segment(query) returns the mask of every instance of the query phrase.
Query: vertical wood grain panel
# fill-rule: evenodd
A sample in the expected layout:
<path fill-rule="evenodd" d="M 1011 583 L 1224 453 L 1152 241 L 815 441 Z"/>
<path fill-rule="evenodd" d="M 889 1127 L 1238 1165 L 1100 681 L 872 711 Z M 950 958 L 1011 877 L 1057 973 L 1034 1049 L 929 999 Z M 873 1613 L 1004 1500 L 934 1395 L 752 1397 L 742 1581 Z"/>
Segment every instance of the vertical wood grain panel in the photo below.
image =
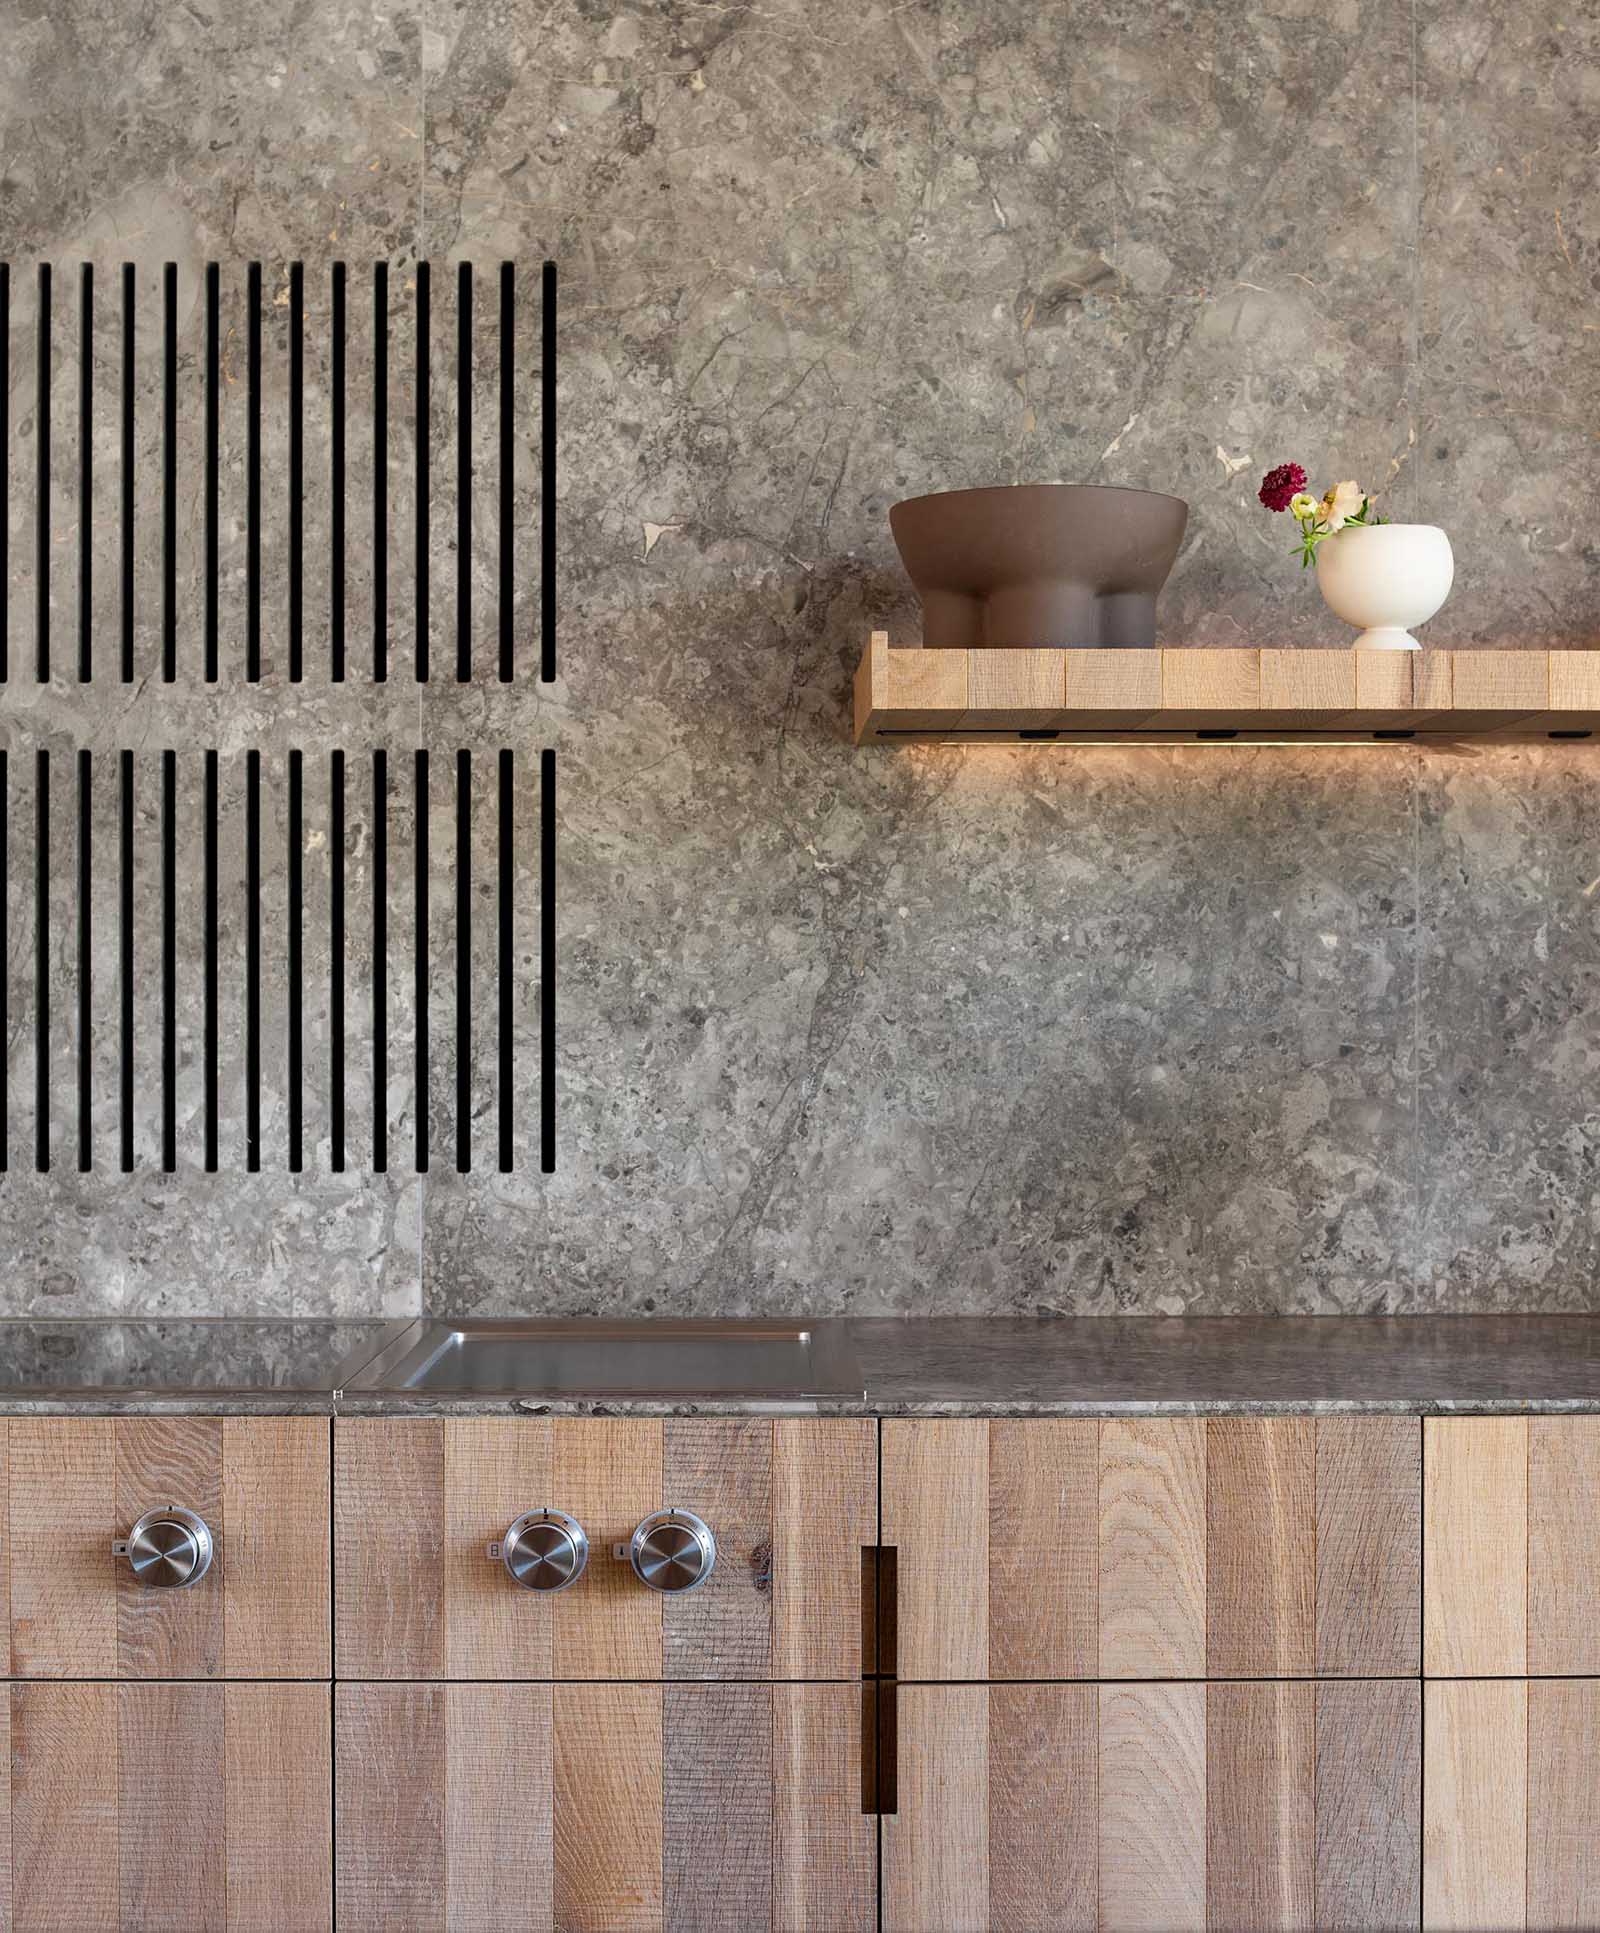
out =
<path fill-rule="evenodd" d="M 1105 1420 L 1100 1427 L 1100 1494 L 1099 1671 L 1103 1677 L 1203 1677 L 1206 1667 L 1206 1421 L 1201 1417 Z"/>
<path fill-rule="evenodd" d="M 1526 1926 L 1527 1762 L 1528 1692 L 1524 1683 L 1463 1681 L 1425 1685 L 1424 1780 L 1424 1928 L 1465 1933 L 1518 1933 Z"/>
<path fill-rule="evenodd" d="M 1527 1668 L 1528 1422 L 1521 1417 L 1424 1420 L 1425 1543 L 1424 1556 L 1424 1669 L 1428 1675 L 1522 1674 Z"/>
<path fill-rule="evenodd" d="M 583 1579 L 569 1594 L 574 1615 L 560 1617 L 553 1630 L 553 1670 L 558 1679 L 660 1678 L 662 1667 L 662 1596 L 640 1587 L 629 1566 L 611 1559 L 612 1545 L 627 1542 L 640 1519 L 662 1506 L 662 1430 L 657 1419 L 557 1418 L 552 1421 L 552 1489 L 568 1501 L 557 1504 L 585 1525 L 592 1557 Z"/>
<path fill-rule="evenodd" d="M 1316 1924 L 1325 1929 L 1383 1929 L 1417 1925 L 1421 1906 L 1421 1687 L 1415 1682 L 1329 1683 L 1316 1687 L 1315 1787 L 1316 1791 Z"/>
<path fill-rule="evenodd" d="M 327 1677 L 331 1669 L 330 1592 L 330 1428 L 326 1419 L 315 1417 L 229 1418 L 223 1422 L 222 1584 L 225 1668 L 231 1676 Z"/>
<path fill-rule="evenodd" d="M 83 1933 L 117 1927 L 120 1910 L 117 1687 L 105 1684 L 17 1685 L 11 1688 L 13 1925 L 16 1933 Z M 110 1496 L 108 1464 L 105 1498 Z"/>
<path fill-rule="evenodd" d="M 1267 1677 L 1310 1673 L 1314 1668 L 1314 1587 L 1315 1537 L 1314 1423 L 1307 1417 L 1211 1418 L 1207 1426 L 1207 1512 L 1208 1672 L 1215 1677 Z"/>
<path fill-rule="evenodd" d="M 12 1827 L 13 1777 L 12 1740 L 12 1688 L 6 1687 L 5 1694 L 0 1700 L 0 1925 L 14 1926 L 13 1904 Z M 6 1431 L 0 1426 L 0 1455 L 2 1455 Z M 0 1498 L 5 1493 L 0 1484 Z"/>
<path fill-rule="evenodd" d="M 487 1549 L 519 1515 L 548 1508 L 571 1510 L 552 1490 L 550 1423 L 546 1418 L 457 1417 L 444 1424 L 444 1671 L 449 1678 L 548 1678 L 551 1672 L 553 1621 L 582 1615 L 583 1579 L 568 1591 L 551 1596 L 518 1588 L 501 1564 L 487 1559 Z M 610 1552 L 591 1546 L 590 1564 L 606 1564 Z"/>
<path fill-rule="evenodd" d="M 989 1519 L 988 1425 L 983 1420 L 889 1420 L 882 1423 L 883 1541 L 898 1550 L 898 1665 L 905 1679 L 985 1679 L 989 1674 L 987 1527 Z"/>
<path fill-rule="evenodd" d="M 861 1548 L 877 1544 L 877 1425 L 870 1420 L 849 1418 L 785 1419 L 773 1423 L 772 1480 L 772 1671 L 780 1679 L 856 1678 L 861 1669 Z M 816 1525 L 821 1522 L 831 1524 L 839 1561 L 816 1564 Z"/>
<path fill-rule="evenodd" d="M 1325 1417 L 1316 1421 L 1316 1671 L 1321 1674 L 1355 1676 L 1413 1675 L 1420 1669 L 1421 1443 L 1419 1422 L 1405 1417 Z"/>
<path fill-rule="evenodd" d="M 589 1684 L 556 1686 L 553 1697 L 555 1923 L 562 1933 L 663 1933 L 662 1755 L 662 1689 L 658 1686 Z"/>
<path fill-rule="evenodd" d="M 436 1677 L 443 1671 L 443 1423 L 438 1419 L 341 1419 L 335 1423 L 336 1671 L 342 1677 Z"/>
<path fill-rule="evenodd" d="M 663 1674 L 668 1678 L 742 1679 L 768 1677 L 772 1658 L 772 1428 L 771 1419 L 668 1419 L 662 1424 L 662 1505 L 693 1511 L 711 1526 L 717 1543 L 717 1561 L 709 1582 L 693 1592 L 667 1598 L 662 1608 Z"/>
<path fill-rule="evenodd" d="M 1535 1674 L 1600 1675 L 1600 1457 L 1600 1418 L 1571 1416 L 1528 1418 L 1528 1670 Z"/>
<path fill-rule="evenodd" d="M 1207 1811 L 1206 1772 L 1206 1686 L 1198 1684 L 1099 1687 L 1099 1881 L 1102 1927 L 1109 1933 L 1202 1933 L 1206 1925 Z"/>
<path fill-rule="evenodd" d="M 1098 1693 L 1093 1685 L 995 1686 L 989 1694 L 989 1788 L 988 1795 L 989 1925 L 1011 1933 L 1098 1933 Z"/>
<path fill-rule="evenodd" d="M 994 1679 L 1093 1678 L 1097 1667 L 1098 1559 L 1098 1421 L 1054 1420 L 996 1420 L 989 1425 L 989 1676 Z"/>
<path fill-rule="evenodd" d="M 1315 1688 L 1308 1683 L 1212 1683 L 1207 1689 L 1207 1923 L 1237 1933 L 1316 1933 Z"/>
<path fill-rule="evenodd" d="M 772 1755 L 772 1691 L 767 1685 L 705 1684 L 666 1687 L 663 1692 L 663 1917 L 666 1928 L 695 1928 L 697 1933 L 743 1933 L 770 1926 L 772 1913 L 773 1776 Z"/>
<path fill-rule="evenodd" d="M 115 1563 L 120 1672 L 137 1677 L 215 1677 L 223 1668 L 223 1578 L 230 1558 L 222 1507 L 222 1425 L 218 1419 L 179 1417 L 122 1417 L 116 1423 L 115 1516 L 120 1537 L 147 1511 L 175 1504 L 196 1511 L 212 1529 L 215 1546 L 212 1570 L 194 1587 L 179 1591 L 152 1589 L 140 1583 L 126 1562 Z"/>
<path fill-rule="evenodd" d="M 1527 1916 L 1530 1929 L 1593 1928 L 1600 1919 L 1600 1682 L 1566 1681 L 1531 1684 L 1528 1688 L 1528 1782 Z"/>
<path fill-rule="evenodd" d="M 861 1691 L 850 1684 L 779 1684 L 772 1691 L 773 1739 L 773 1933 L 876 1933 L 876 1824 L 861 1806 Z"/>
<path fill-rule="evenodd" d="M 205 1684 L 129 1684 L 117 1691 L 119 1759 L 118 1810 L 121 1925 L 146 1933 L 226 1933 L 224 1688 Z"/>
<path fill-rule="evenodd" d="M 228 1684 L 224 1689 L 226 1900 L 228 1933 L 255 1933 L 270 1927 L 281 1933 L 315 1933 L 331 1925 L 332 1891 L 331 1688 L 326 1684 Z"/>
<path fill-rule="evenodd" d="M 13 1419 L 9 1425 L 10 1469 L 11 1670 L 18 1676 L 113 1676 L 117 1670 L 117 1581 L 110 1546 L 114 1536 L 115 1424 L 105 1419 Z"/>
<path fill-rule="evenodd" d="M 909 1686 L 898 1691 L 898 1813 L 882 1818 L 884 1933 L 990 1933 L 989 1774 L 988 1689 L 980 1686 Z"/>
<path fill-rule="evenodd" d="M 477 1684 L 452 1686 L 446 1694 L 446 1795 L 445 1834 L 447 1877 L 445 1923 L 448 1933 L 484 1933 L 485 1929 L 528 1929 L 528 1933 L 548 1933 L 553 1926 L 552 1779 L 552 1691 L 544 1685 Z M 604 1751 L 610 1742 L 597 1736 L 592 1749 Z"/>
<path fill-rule="evenodd" d="M 447 1874 L 444 1829 L 446 1761 L 446 1690 L 436 1685 L 340 1684 L 335 1691 L 336 1914 L 340 1933 L 444 1933 Z"/>

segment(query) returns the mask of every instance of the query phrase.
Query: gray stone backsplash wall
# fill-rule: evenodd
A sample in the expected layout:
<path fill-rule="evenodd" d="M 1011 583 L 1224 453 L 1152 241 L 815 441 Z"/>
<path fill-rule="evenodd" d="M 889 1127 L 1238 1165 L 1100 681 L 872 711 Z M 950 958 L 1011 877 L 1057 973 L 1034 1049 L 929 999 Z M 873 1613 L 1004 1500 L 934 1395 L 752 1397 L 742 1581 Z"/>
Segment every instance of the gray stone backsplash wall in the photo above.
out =
<path fill-rule="evenodd" d="M 918 613 L 888 537 L 887 506 L 918 491 L 1021 480 L 1114 481 L 1185 495 L 1192 521 L 1161 611 L 1166 644 L 1347 643 L 1253 489 L 1283 459 L 1379 489 L 1388 512 L 1450 531 L 1458 581 L 1428 640 L 1518 646 L 1594 644 L 1600 15 L 1523 0 L 1254 5 L 783 0 L 760 6 L 530 0 L 14 5 L 0 41 L 0 251 L 12 266 L 9 681 L 0 694 L 13 817 L 8 946 L 9 1171 L 0 1180 L 0 1307 L 6 1312 L 1324 1312 L 1594 1308 L 1600 1247 L 1600 752 L 1550 750 L 851 748 L 848 679 L 870 627 L 913 642 Z M 560 1165 L 538 1173 L 531 923 L 519 939 L 518 1169 L 453 1172 L 451 987 L 435 972 L 431 1171 L 413 1172 L 409 896 L 391 909 L 391 1170 L 371 1173 L 369 811 L 353 788 L 372 746 L 454 752 L 559 750 Z M 519 680 L 487 683 L 497 616 L 492 542 L 474 548 L 480 683 L 412 683 L 410 295 L 419 258 L 434 263 L 434 651 L 452 651 L 454 264 L 493 273 L 514 258 L 523 320 L 519 529 L 533 530 L 538 261 L 562 266 L 560 681 L 535 682 L 532 548 L 518 573 Z M 154 824 L 161 750 L 220 750 L 226 803 L 221 1172 L 200 1171 L 197 845 L 181 846 L 178 1172 L 161 1174 L 153 985 L 141 978 L 136 1171 L 118 1172 L 114 900 L 96 909 L 95 1170 L 75 1169 L 72 753 L 96 751 L 96 850 L 115 852 L 114 751 L 137 751 L 141 824 Z M 350 755 L 350 1165 L 328 1164 L 326 930 L 308 925 L 306 1171 L 283 1164 L 282 963 L 268 956 L 262 1171 L 242 1173 L 238 789 L 248 748 L 264 754 L 271 907 L 283 894 L 281 778 L 291 748 L 307 756 L 307 895 L 327 892 L 326 754 Z M 282 655 L 286 263 L 307 265 L 308 554 L 327 540 L 326 359 L 315 332 L 332 260 L 351 264 L 351 682 L 328 684 L 326 589 L 308 589 L 306 682 L 289 685 Z M 162 261 L 180 266 L 180 682 L 160 685 L 157 550 L 138 557 L 140 683 L 117 683 L 117 266 L 140 263 L 139 459 L 156 528 Z M 76 264 L 97 263 L 95 683 L 76 683 L 76 468 L 56 468 L 53 681 L 33 682 L 33 276 L 57 263 L 57 434 L 76 436 Z M 266 680 L 242 682 L 242 303 L 246 262 L 266 263 Z M 199 680 L 201 275 L 224 264 L 223 681 Z M 41 746 L 60 772 L 52 846 L 53 1168 L 35 1173 L 29 782 Z M 369 679 L 371 262 L 391 263 L 391 679 Z M 447 801 L 434 798 L 435 958 L 452 945 Z M 416 830 L 397 779 L 391 866 L 406 881 Z M 478 1000 L 474 1092 L 489 1109 L 492 1017 Z M 153 959 L 156 879 L 140 872 L 140 961 Z M 532 907 L 538 838 L 524 810 L 518 881 Z M 495 510 L 487 419 L 476 501 L 484 534 Z"/>

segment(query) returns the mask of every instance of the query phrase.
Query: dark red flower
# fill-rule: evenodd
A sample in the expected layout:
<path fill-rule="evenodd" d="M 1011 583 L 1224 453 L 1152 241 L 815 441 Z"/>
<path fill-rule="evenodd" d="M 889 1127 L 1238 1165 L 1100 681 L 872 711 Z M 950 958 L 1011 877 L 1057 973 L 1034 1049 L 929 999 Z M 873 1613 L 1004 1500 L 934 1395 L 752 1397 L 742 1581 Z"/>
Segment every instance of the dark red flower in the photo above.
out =
<path fill-rule="evenodd" d="M 1287 510 L 1293 497 L 1306 488 L 1307 474 L 1299 464 L 1288 463 L 1271 470 L 1264 478 L 1259 491 L 1259 500 L 1271 511 L 1282 512 Z"/>

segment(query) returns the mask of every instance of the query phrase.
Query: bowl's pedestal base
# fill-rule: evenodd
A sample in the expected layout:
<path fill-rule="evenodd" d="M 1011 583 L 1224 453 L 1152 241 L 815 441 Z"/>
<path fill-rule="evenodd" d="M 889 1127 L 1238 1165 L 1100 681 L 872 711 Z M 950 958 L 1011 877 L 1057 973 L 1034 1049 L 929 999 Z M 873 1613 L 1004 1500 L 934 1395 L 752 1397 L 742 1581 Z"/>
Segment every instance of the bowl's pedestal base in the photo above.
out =
<path fill-rule="evenodd" d="M 1381 626 L 1368 629 L 1359 635 L 1355 642 L 1355 649 L 1374 650 L 1416 651 L 1421 649 L 1420 642 L 1400 626 Z"/>

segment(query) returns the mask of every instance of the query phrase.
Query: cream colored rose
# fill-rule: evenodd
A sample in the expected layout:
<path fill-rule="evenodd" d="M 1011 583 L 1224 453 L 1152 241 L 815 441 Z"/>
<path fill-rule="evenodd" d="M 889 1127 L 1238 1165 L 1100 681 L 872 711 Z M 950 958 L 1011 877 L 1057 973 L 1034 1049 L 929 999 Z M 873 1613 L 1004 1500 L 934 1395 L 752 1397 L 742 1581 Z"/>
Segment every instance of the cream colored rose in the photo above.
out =
<path fill-rule="evenodd" d="M 1310 493 L 1302 491 L 1296 494 L 1290 501 L 1289 510 L 1296 519 L 1303 522 L 1318 515 L 1321 507 L 1318 499 Z"/>
<path fill-rule="evenodd" d="M 1364 501 L 1364 493 L 1355 481 L 1341 481 L 1328 491 L 1322 502 L 1322 511 L 1329 530 L 1335 532 L 1343 528 L 1348 519 L 1359 512 Z"/>

